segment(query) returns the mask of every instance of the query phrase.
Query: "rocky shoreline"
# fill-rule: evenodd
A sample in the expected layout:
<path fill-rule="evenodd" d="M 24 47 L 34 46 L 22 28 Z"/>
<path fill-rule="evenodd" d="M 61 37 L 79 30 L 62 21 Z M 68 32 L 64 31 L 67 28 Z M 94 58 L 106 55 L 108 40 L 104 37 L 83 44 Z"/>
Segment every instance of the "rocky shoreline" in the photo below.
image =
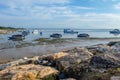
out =
<path fill-rule="evenodd" d="M 0 80 L 120 80 L 120 41 L 116 41 L 114 42 L 110 42 L 107 44 L 101 44 L 90 46 L 82 47 L 78 47 L 68 50 L 63 51 L 53 54 L 49 54 L 40 56 L 36 56 L 31 58 L 23 57 L 25 58 L 21 59 L 11 62 L 4 64 L 0 64 Z"/>

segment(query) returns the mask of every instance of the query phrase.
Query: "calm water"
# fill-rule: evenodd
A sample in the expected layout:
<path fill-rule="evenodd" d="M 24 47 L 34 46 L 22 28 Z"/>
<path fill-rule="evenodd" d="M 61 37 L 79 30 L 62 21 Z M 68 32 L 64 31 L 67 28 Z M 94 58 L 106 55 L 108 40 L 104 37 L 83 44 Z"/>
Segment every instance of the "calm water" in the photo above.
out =
<path fill-rule="evenodd" d="M 77 34 L 64 34 L 63 29 L 38 29 L 36 30 L 40 30 L 38 31 L 43 33 L 42 34 L 41 36 L 40 33 L 36 34 L 31 33 L 34 32 L 32 31 L 37 29 L 35 29 L 26 29 L 30 31 L 30 34 L 27 36 L 26 37 L 24 41 L 30 42 L 36 39 L 41 38 L 50 38 L 50 34 L 57 33 L 58 33 L 62 34 L 62 38 L 77 38 Z M 117 35 L 111 34 L 108 32 L 112 29 L 72 29 L 79 32 L 79 34 L 82 33 L 86 33 L 90 35 L 90 37 L 104 38 L 119 37 L 120 37 L 120 35 Z M 0 43 L 2 43 L 9 42 L 8 37 L 9 37 L 14 34 L 18 34 L 21 32 L 17 32 L 13 33 L 5 35 L 1 34 L 3 35 L 0 35 Z"/>

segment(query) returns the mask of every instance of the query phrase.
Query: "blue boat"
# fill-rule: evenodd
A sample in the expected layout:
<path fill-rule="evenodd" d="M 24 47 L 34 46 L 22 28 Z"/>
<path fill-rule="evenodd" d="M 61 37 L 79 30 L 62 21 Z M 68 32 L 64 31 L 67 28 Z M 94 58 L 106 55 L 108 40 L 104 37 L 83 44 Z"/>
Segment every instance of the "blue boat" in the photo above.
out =
<path fill-rule="evenodd" d="M 120 34 L 120 30 L 119 29 L 115 29 L 111 31 L 110 32 L 110 33 L 115 34 Z"/>
<path fill-rule="evenodd" d="M 80 34 L 76 37 L 83 37 L 87 38 L 91 36 L 90 35 L 85 33 L 81 34 Z"/>
<path fill-rule="evenodd" d="M 26 36 L 31 32 L 27 31 L 23 31 L 22 34 L 24 36 Z"/>
<path fill-rule="evenodd" d="M 79 32 L 69 29 L 64 29 L 64 33 L 69 33 L 74 34 Z"/>

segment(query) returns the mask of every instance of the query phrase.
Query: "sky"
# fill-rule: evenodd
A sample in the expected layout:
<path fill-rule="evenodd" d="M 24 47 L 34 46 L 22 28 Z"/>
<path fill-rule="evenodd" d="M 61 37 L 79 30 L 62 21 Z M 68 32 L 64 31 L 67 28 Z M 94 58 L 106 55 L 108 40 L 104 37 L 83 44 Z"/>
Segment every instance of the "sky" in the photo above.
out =
<path fill-rule="evenodd" d="M 120 28 L 120 0 L 0 0 L 0 25 L 3 26 L 21 27 L 30 28 L 73 28 L 90 29 L 99 29 L 116 28 Z"/>

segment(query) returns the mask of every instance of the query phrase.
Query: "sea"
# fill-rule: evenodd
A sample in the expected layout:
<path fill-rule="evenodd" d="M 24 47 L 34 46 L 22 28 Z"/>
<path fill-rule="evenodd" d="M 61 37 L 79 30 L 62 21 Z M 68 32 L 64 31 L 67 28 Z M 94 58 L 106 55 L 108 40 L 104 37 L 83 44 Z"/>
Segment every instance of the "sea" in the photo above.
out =
<path fill-rule="evenodd" d="M 91 38 L 119 38 L 120 36 L 120 34 L 112 34 L 108 31 L 114 30 L 112 29 L 74 29 L 74 28 L 71 30 L 78 31 L 78 34 L 68 34 L 64 33 L 64 29 L 60 28 L 56 29 L 58 28 L 35 28 L 29 29 L 31 28 L 25 30 L 28 30 L 30 32 L 29 35 L 27 35 L 23 41 L 30 42 L 34 41 L 35 39 L 42 38 L 50 38 L 50 35 L 56 33 L 62 34 L 62 38 L 77 38 L 77 35 L 82 33 L 86 33 L 90 35 Z M 7 34 L 0 34 L 0 43 L 4 43 L 9 41 L 9 39 L 8 38 L 13 35 L 16 34 L 21 34 L 21 31 L 18 31 L 13 33 Z M 38 30 L 39 32 L 38 34 L 34 34 L 33 32 L 34 30 Z M 41 31 L 42 33 L 41 35 L 40 33 Z"/>

